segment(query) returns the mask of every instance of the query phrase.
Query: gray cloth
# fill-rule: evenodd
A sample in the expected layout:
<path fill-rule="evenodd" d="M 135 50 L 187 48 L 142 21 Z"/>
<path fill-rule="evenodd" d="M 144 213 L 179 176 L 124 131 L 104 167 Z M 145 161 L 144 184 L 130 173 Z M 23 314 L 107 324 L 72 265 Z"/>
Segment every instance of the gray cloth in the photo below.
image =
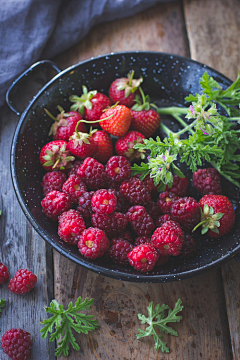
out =
<path fill-rule="evenodd" d="M 158 3 L 172 0 L 62 0 L 0 0 L 1 9 L 0 16 L 0 106 L 4 104 L 6 91 L 14 79 L 31 65 L 35 62 L 41 59 L 49 59 L 72 46 L 81 40 L 88 32 L 92 26 L 119 18 L 127 17 L 140 12 Z"/>

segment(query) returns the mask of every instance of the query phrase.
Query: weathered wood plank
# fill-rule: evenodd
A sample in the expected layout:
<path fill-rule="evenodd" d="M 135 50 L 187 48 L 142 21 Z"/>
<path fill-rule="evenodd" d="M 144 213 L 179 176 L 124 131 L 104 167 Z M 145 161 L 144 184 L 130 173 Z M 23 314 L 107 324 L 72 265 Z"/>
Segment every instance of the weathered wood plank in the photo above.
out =
<path fill-rule="evenodd" d="M 217 0 L 219 1 L 203 0 L 200 2 L 192 0 L 184 0 L 184 9 L 191 56 L 195 59 L 204 63 L 218 70 L 233 80 L 235 80 L 240 66 L 240 43 L 239 36 L 240 22 L 239 18 L 240 10 L 240 2 L 233 0 Z M 233 358 L 236 360 L 240 358 L 239 325 L 239 306 L 240 290 L 239 273 L 240 265 L 233 259 L 222 267 L 222 271 L 226 301 L 229 324 L 232 344 Z"/>
<path fill-rule="evenodd" d="M 71 299 L 74 303 L 78 296 L 95 298 L 95 304 L 91 311 L 97 318 L 100 324 L 100 329 L 86 336 L 76 336 L 81 347 L 80 352 L 72 351 L 70 355 L 71 359 L 91 360 L 110 359 L 119 360 L 144 358 L 148 360 L 179 359 L 189 360 L 200 359 L 231 359 L 231 353 L 220 270 L 216 269 L 196 278 L 167 284 L 137 284 L 114 280 L 93 273 L 77 266 L 54 251 L 55 297 L 66 306 Z M 144 50 L 169 52 L 185 56 L 189 55 L 185 33 L 183 16 L 180 3 L 176 1 L 170 4 L 162 4 L 134 17 L 98 26 L 92 30 L 82 42 L 55 59 L 63 68 L 86 58 L 113 51 Z M 153 339 L 136 340 L 137 329 L 141 327 L 136 314 L 140 312 L 146 314 L 146 307 L 150 301 L 169 304 L 171 308 L 180 296 L 185 307 L 183 314 L 184 318 L 182 322 L 173 326 L 181 334 L 178 338 L 163 336 L 171 350 L 170 354 L 156 353 L 153 349 Z"/>
<path fill-rule="evenodd" d="M 7 265 L 12 278 L 16 271 L 21 268 L 27 268 L 37 275 L 38 279 L 36 287 L 30 292 L 23 296 L 12 293 L 8 289 L 7 284 L 0 286 L 0 298 L 7 300 L 0 322 L 0 337 L 6 331 L 11 328 L 22 328 L 31 333 L 33 341 L 33 359 L 39 360 L 46 359 L 54 359 L 54 343 L 49 344 L 47 340 L 43 341 L 39 332 L 41 328 L 40 321 L 47 317 L 44 307 L 53 297 L 53 275 L 52 252 L 50 248 L 38 234 L 33 229 L 26 218 L 18 203 L 13 187 L 11 179 L 9 160 L 11 140 L 18 120 L 17 116 L 5 106 L 1 108 L 0 133 L 0 168 L 1 190 L 1 204 L 2 215 L 0 219 L 0 261 Z M 3 353 L 2 347 L 0 347 L 0 356 L 1 360 L 5 360 L 9 359 L 7 355 Z M 27 101 L 31 98 L 31 94 Z"/>

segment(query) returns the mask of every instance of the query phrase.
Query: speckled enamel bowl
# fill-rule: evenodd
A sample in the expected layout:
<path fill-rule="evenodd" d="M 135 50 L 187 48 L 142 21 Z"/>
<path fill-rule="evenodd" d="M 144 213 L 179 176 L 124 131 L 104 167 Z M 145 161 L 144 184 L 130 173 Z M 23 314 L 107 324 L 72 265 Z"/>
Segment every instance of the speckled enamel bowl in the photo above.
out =
<path fill-rule="evenodd" d="M 179 56 L 156 52 L 128 52 L 104 55 L 87 60 L 60 72 L 40 90 L 22 114 L 13 137 L 11 153 L 11 170 L 14 187 L 21 206 L 26 216 L 36 231 L 54 248 L 69 259 L 77 264 L 100 274 L 121 280 L 136 282 L 162 282 L 173 281 L 195 276 L 207 270 L 220 265 L 239 251 L 239 225 L 238 190 L 228 183 L 224 183 L 225 194 L 231 198 L 236 208 L 236 224 L 233 230 L 228 235 L 216 240 L 196 235 L 198 250 L 195 256 L 188 258 L 172 257 L 166 264 L 156 267 L 149 273 L 141 273 L 136 271 L 131 267 L 117 266 L 107 262 L 103 257 L 93 261 L 82 257 L 79 253 L 77 248 L 61 241 L 57 233 L 57 224 L 47 219 L 42 212 L 40 204 L 42 197 L 41 182 L 44 172 L 39 162 L 39 151 L 44 144 L 51 140 L 48 136 L 49 129 L 52 121 L 44 112 L 45 107 L 52 113 L 56 113 L 56 106 L 60 105 L 65 109 L 69 108 L 69 94 L 81 94 L 82 85 L 86 85 L 90 89 L 96 89 L 107 94 L 111 82 L 117 77 L 126 76 L 130 70 L 134 70 L 136 77 L 144 76 L 143 86 L 145 94 L 149 94 L 151 101 L 164 106 L 176 104 L 184 105 L 184 98 L 190 93 L 200 92 L 199 79 L 206 70 L 213 77 L 224 87 L 232 84 L 230 80 L 218 72 L 202 64 Z M 162 121 L 175 128 L 171 120 L 163 117 Z M 186 169 L 182 169 L 190 179 L 192 174 Z M 11 90 L 8 94 L 8 104 L 13 108 L 9 99 Z M 198 197 L 191 188 L 191 195 Z"/>

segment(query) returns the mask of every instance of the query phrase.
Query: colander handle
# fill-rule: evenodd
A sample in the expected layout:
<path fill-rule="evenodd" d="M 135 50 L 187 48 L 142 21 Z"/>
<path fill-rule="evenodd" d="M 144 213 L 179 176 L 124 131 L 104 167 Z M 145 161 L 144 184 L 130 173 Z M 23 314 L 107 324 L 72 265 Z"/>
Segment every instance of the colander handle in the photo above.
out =
<path fill-rule="evenodd" d="M 48 66 L 52 68 L 58 73 L 59 73 L 62 71 L 57 65 L 55 62 L 48 60 L 42 60 L 38 62 L 37 62 L 32 65 L 17 78 L 11 85 L 7 91 L 6 96 L 6 101 L 9 107 L 16 115 L 20 116 L 21 114 L 21 112 L 19 111 L 12 105 L 11 94 L 16 85 L 19 83 L 35 69 L 40 66 L 44 65 Z"/>

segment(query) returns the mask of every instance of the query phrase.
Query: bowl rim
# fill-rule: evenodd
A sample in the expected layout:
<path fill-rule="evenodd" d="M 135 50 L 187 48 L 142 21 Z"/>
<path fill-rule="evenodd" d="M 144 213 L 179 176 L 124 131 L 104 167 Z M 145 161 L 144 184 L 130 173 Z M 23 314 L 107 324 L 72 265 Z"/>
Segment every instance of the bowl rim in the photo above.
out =
<path fill-rule="evenodd" d="M 219 266 L 228 260 L 240 251 L 240 244 L 230 251 L 229 252 L 208 264 L 178 273 L 160 274 L 145 273 L 133 274 L 117 270 L 107 269 L 97 264 L 91 263 L 86 259 L 78 257 L 65 249 L 58 243 L 54 241 L 36 220 L 28 208 L 25 202 L 19 186 L 16 170 L 16 155 L 19 135 L 27 113 L 45 90 L 54 82 L 68 72 L 72 71 L 83 64 L 91 62 L 108 57 L 129 55 L 146 54 L 146 56 L 150 54 L 160 56 L 158 55 L 169 57 L 196 64 L 205 69 L 213 72 L 221 77 L 229 85 L 233 82 L 220 72 L 209 66 L 197 61 L 180 55 L 163 52 L 153 51 L 124 51 L 122 52 L 113 52 L 100 55 L 81 61 L 63 70 L 48 81 L 37 93 L 29 103 L 25 110 L 21 114 L 13 135 L 10 154 L 10 162 L 11 176 L 14 189 L 16 195 L 19 203 L 27 219 L 33 227 L 36 232 L 53 248 L 61 254 L 78 265 L 83 266 L 89 270 L 102 275 L 119 280 L 132 282 L 149 283 L 159 283 L 180 280 L 196 276 Z"/>

